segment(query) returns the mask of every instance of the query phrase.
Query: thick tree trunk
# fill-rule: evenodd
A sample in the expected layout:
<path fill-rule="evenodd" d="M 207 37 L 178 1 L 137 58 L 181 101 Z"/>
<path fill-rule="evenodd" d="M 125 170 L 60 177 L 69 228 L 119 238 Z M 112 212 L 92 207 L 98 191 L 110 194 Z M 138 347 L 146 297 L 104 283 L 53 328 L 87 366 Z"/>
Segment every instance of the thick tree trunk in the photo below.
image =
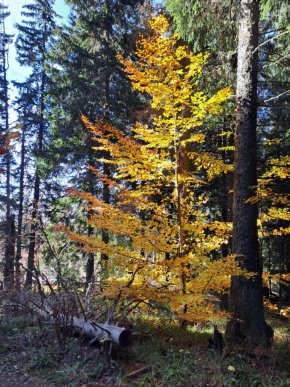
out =
<path fill-rule="evenodd" d="M 257 230 L 257 222 L 258 210 L 256 202 L 248 202 L 248 200 L 256 195 L 257 175 L 257 146 L 256 131 L 257 109 L 257 72 L 258 54 L 257 50 L 258 42 L 259 0 L 241 0 L 240 9 L 240 18 L 238 52 L 237 95 L 237 113 L 235 147 L 234 189 L 233 202 L 233 254 L 236 254 L 242 267 L 257 274 L 250 280 L 243 277 L 233 277 L 230 294 L 230 308 L 233 314 L 233 319 L 229 322 L 226 334 L 228 342 L 234 342 L 239 338 L 243 339 L 250 344 L 265 344 L 269 341 L 267 335 L 269 329 L 264 320 L 261 268 Z"/>
<path fill-rule="evenodd" d="M 116 343 L 123 347 L 129 346 L 132 342 L 132 336 L 131 331 L 124 328 L 119 327 L 108 324 L 99 324 L 92 322 L 86 321 L 83 319 L 77 317 L 73 317 L 67 321 L 66 320 L 65 326 L 69 326 L 76 332 L 81 335 L 88 337 L 92 343 L 96 341 L 111 341 Z"/>

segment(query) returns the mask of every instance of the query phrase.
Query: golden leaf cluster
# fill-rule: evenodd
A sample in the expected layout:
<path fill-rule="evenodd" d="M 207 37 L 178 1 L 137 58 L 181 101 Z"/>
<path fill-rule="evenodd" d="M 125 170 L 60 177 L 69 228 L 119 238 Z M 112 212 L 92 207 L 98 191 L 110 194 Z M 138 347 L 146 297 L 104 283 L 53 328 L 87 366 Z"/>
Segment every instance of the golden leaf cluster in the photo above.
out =
<path fill-rule="evenodd" d="M 152 300 L 165 304 L 184 320 L 195 321 L 209 319 L 217 316 L 217 296 L 229 288 L 231 275 L 240 275 L 244 274 L 232 256 L 216 259 L 212 253 L 220 251 L 221 245 L 227 243 L 231 225 L 223 222 L 214 222 L 210 219 L 206 195 L 202 193 L 203 187 L 216 176 L 230 169 L 223 162 L 202 148 L 205 138 L 203 124 L 208 115 L 221 113 L 224 102 L 231 93 L 229 86 L 208 97 L 199 86 L 207 56 L 202 54 L 193 55 L 187 46 L 180 44 L 178 35 L 171 34 L 166 16 L 160 15 L 150 20 L 151 33 L 139 40 L 136 56 L 137 62 L 118 57 L 134 89 L 149 96 L 151 106 L 156 113 L 150 123 L 138 122 L 125 133 L 108 123 L 98 120 L 93 123 L 83 116 L 83 122 L 91 133 L 98 154 L 104 154 L 98 161 L 114 166 L 111 176 L 105 176 L 91 167 L 101 183 L 107 185 L 111 191 L 112 203 L 108 204 L 99 198 L 88 193 L 71 190 L 71 194 L 84 200 L 91 215 L 88 222 L 96 231 L 94 235 L 80 235 L 71 231 L 67 231 L 70 238 L 79 244 L 84 251 L 107 255 L 106 268 L 107 273 L 103 288 L 106 295 L 113 298 L 117 296 L 147 302 Z M 109 233 L 109 242 L 105 243 L 100 236 L 103 229 Z"/>

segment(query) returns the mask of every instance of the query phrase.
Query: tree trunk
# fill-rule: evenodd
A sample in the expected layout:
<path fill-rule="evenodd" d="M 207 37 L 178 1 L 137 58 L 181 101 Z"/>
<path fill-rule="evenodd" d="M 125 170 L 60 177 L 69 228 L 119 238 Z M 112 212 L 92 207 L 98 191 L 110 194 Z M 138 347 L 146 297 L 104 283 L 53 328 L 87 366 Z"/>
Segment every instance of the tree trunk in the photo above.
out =
<path fill-rule="evenodd" d="M 4 289 L 7 290 L 12 289 L 14 286 L 14 268 L 15 246 L 15 223 L 14 218 L 11 214 L 8 219 L 6 221 L 6 239 L 5 252 L 4 275 Z"/>
<path fill-rule="evenodd" d="M 87 259 L 86 266 L 86 286 L 88 287 L 89 285 L 92 281 L 94 276 L 95 266 L 95 254 L 93 253 L 87 253 L 86 255 Z M 95 193 L 94 180 L 95 177 L 92 171 L 88 170 L 88 187 L 90 194 L 94 195 Z M 88 156 L 89 160 L 89 165 L 94 165 L 94 156 L 92 148 L 91 149 L 90 147 Z M 88 225 L 87 234 L 89 236 L 93 235 L 93 227 L 90 225 Z M 89 210 L 87 214 L 88 220 L 89 220 L 93 212 L 92 210 Z"/>
<path fill-rule="evenodd" d="M 20 265 L 22 250 L 22 236 L 23 214 L 24 188 L 25 158 L 25 130 L 24 126 L 22 131 L 21 148 L 21 158 L 20 171 L 19 194 L 18 219 L 17 226 L 16 252 L 15 261 L 15 273 L 16 285 L 17 289 L 20 289 L 20 285 L 21 279 L 20 281 L 21 274 L 20 269 Z"/>
<path fill-rule="evenodd" d="M 261 264 L 259 256 L 259 248 L 257 230 L 258 207 L 256 202 L 246 202 L 256 195 L 257 175 L 257 145 L 256 132 L 257 110 L 257 72 L 258 54 L 257 50 L 258 42 L 259 0 L 241 0 L 238 51 L 237 90 L 237 105 L 235 151 L 234 185 L 233 206 L 233 236 L 232 249 L 244 269 L 256 273 L 252 279 L 247 279 L 243 277 L 233 277 L 230 292 L 230 308 L 233 314 L 233 319 L 228 323 L 226 335 L 228 343 L 235 342 L 240 338 L 252 345 L 269 343 L 269 328 L 266 324 L 264 317 L 261 272 Z"/>
<path fill-rule="evenodd" d="M 104 76 L 104 98 L 103 115 L 105 122 L 109 123 L 110 121 L 110 72 L 108 56 L 106 60 L 107 64 L 106 69 Z M 106 13 L 106 18 L 104 27 L 105 39 L 106 45 L 109 50 L 110 35 L 112 27 L 110 22 L 108 22 L 110 14 L 110 4 L 108 0 L 105 1 Z M 102 277 L 106 278 L 108 256 L 102 253 L 101 255 Z M 110 191 L 109 187 L 105 184 L 103 184 L 103 191 L 102 193 L 104 203 L 110 204 Z M 107 163 L 103 163 L 103 171 L 104 175 L 110 177 L 111 173 L 110 169 Z M 109 242 L 109 235 L 106 230 L 102 230 L 102 242 L 107 243 Z M 108 152 L 104 152 L 104 158 L 108 158 L 109 155 Z M 106 54 L 109 55 L 109 53 Z"/>
<path fill-rule="evenodd" d="M 112 341 L 118 344 L 123 347 L 129 346 L 132 342 L 132 336 L 131 331 L 124 328 L 119 327 L 108 324 L 99 324 L 92 322 L 86 321 L 83 319 L 77 317 L 73 317 L 67 321 L 66 321 L 64 326 L 71 326 L 74 331 L 91 339 L 91 343 L 101 341 Z"/>
<path fill-rule="evenodd" d="M 34 190 L 33 205 L 32 214 L 32 222 L 30 232 L 28 253 L 27 272 L 25 284 L 25 288 L 32 288 L 32 281 L 33 271 L 35 263 L 35 257 L 36 237 L 38 226 L 39 211 L 40 189 L 40 179 L 39 172 L 37 166 L 36 171 Z M 44 130 L 45 126 L 44 119 L 44 109 L 45 77 L 44 67 L 45 61 L 45 56 L 46 38 L 46 33 L 44 33 L 43 42 L 43 53 L 41 65 L 41 74 L 40 97 L 40 106 L 38 140 L 38 157 L 42 155 L 43 147 Z"/>
<path fill-rule="evenodd" d="M 25 283 L 25 288 L 31 289 L 32 285 L 33 271 L 35 263 L 35 255 L 36 239 L 36 235 L 38 227 L 39 204 L 40 190 L 40 179 L 38 173 L 36 172 L 35 182 L 34 187 L 33 210 L 32 209 L 31 223 L 29 239 L 28 256 L 27 267 L 27 271 Z"/>
<path fill-rule="evenodd" d="M 5 231 L 5 248 L 4 271 L 4 286 L 6 289 L 10 289 L 14 287 L 14 270 L 15 248 L 15 228 L 14 219 L 11 215 L 11 190 L 10 186 L 11 184 L 10 180 L 11 174 L 11 164 L 10 151 L 6 155 L 6 208 Z M 4 117 L 5 132 L 7 136 L 9 133 L 9 114 L 8 95 L 7 66 L 7 58 L 8 52 L 6 48 L 6 39 L 4 19 L 2 17 L 1 24 L 1 33 L 3 34 L 2 39 L 2 49 L 1 56 L 2 54 L 3 86 L 4 112 Z"/>

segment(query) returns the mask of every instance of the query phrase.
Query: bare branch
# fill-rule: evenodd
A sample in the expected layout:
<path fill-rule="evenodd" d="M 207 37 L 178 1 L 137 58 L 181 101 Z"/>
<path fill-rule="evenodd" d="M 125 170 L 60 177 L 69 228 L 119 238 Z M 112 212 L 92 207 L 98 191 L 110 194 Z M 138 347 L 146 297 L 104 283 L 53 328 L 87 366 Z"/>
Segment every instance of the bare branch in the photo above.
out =
<path fill-rule="evenodd" d="M 273 100 L 275 100 L 286 94 L 290 92 L 290 89 L 286 91 L 282 93 L 281 93 L 278 95 L 270 98 L 266 100 L 264 100 L 265 103 L 269 102 Z"/>
<path fill-rule="evenodd" d="M 289 33 L 288 29 L 287 31 L 285 31 L 273 37 L 268 39 L 259 45 L 254 49 L 252 54 L 253 54 L 260 49 L 260 48 L 268 43 L 273 41 L 288 33 Z"/>

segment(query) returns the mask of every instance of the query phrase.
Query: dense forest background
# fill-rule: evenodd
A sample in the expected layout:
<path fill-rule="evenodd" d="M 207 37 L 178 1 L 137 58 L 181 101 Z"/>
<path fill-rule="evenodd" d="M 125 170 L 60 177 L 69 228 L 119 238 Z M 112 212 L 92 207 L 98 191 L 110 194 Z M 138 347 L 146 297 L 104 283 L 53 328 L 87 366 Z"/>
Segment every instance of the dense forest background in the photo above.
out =
<path fill-rule="evenodd" d="M 290 8 L 287 0 L 203 0 L 167 0 L 163 2 L 144 0 L 66 0 L 71 12 L 64 24 L 54 10 L 54 0 L 33 0 L 24 5 L 15 36 L 7 35 L 5 25 L 9 17 L 9 6 L 0 5 L 0 95 L 1 155 L 0 216 L 1 236 L 0 281 L 3 294 L 38 293 L 42 298 L 53 293 L 62 307 L 58 313 L 80 316 L 79 307 L 65 309 L 65 297 L 71 293 L 79 300 L 86 319 L 100 315 L 102 321 L 120 323 L 140 314 L 157 319 L 160 314 L 182 326 L 205 322 L 228 321 L 225 335 L 228 343 L 271 344 L 273 331 L 265 320 L 265 311 L 289 318 L 290 298 L 289 154 L 290 144 L 289 120 L 290 64 L 289 32 Z M 16 49 L 18 62 L 28 72 L 25 81 L 7 79 L 8 57 L 12 44 Z M 17 90 L 17 95 L 11 100 L 11 86 Z"/>

